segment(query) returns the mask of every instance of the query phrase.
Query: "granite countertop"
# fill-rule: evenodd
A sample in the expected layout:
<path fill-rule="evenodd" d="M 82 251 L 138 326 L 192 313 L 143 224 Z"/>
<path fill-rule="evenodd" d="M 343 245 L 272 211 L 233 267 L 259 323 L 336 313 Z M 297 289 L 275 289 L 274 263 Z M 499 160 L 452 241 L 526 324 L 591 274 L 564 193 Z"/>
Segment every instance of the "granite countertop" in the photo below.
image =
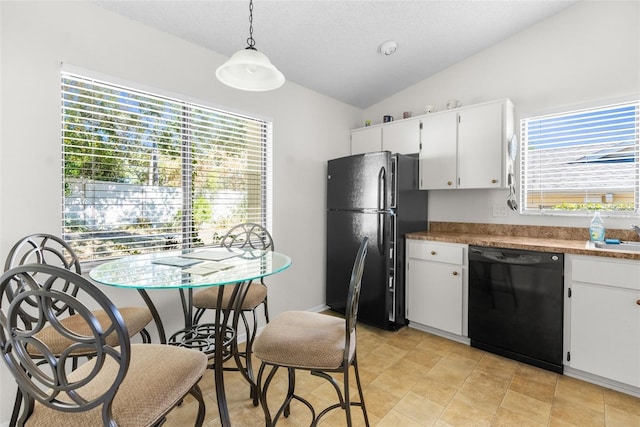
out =
<path fill-rule="evenodd" d="M 588 230 L 583 228 L 538 226 L 527 226 L 468 223 L 430 222 L 428 231 L 424 231 L 407 234 L 407 239 L 436 241 L 494 247 L 564 253 L 617 258 L 624 259 L 640 260 L 640 252 L 600 249 L 588 245 Z M 607 230 L 607 238 L 617 238 L 621 240 L 632 241 L 639 240 L 637 234 L 632 230 Z"/>

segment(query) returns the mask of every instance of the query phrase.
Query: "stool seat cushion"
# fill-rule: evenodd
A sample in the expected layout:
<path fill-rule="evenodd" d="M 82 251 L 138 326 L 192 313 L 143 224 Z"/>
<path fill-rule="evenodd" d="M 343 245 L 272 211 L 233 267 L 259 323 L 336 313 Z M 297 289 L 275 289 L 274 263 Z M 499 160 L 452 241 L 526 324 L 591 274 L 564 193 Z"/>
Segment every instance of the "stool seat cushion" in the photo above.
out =
<path fill-rule="evenodd" d="M 119 311 L 127 328 L 130 337 L 138 333 L 153 319 L 150 310 L 146 307 L 131 306 L 120 308 Z M 77 342 L 62 335 L 53 326 L 46 326 L 34 336 L 46 345 L 54 355 L 59 355 L 71 345 Z M 75 314 L 59 320 L 63 326 L 70 331 L 75 332 L 83 336 L 92 335 L 90 327 L 82 316 Z M 111 320 L 104 310 L 96 310 L 92 312 L 96 317 L 99 323 L 104 327 L 110 324 Z M 111 346 L 118 346 L 118 338 L 115 333 L 107 336 L 107 343 Z M 73 351 L 73 356 L 86 355 L 90 355 L 94 350 L 89 348 L 87 351 Z M 29 353 L 33 355 L 39 355 L 40 351 L 33 346 L 27 346 Z"/>
<path fill-rule="evenodd" d="M 220 286 L 208 287 L 193 294 L 193 306 L 197 308 L 212 309 L 217 309 L 217 298 L 221 288 L 223 292 L 223 298 L 222 303 L 223 307 L 227 307 L 235 285 L 226 285 Z M 242 310 L 252 310 L 259 306 L 264 301 L 267 296 L 267 289 L 266 285 L 259 283 L 251 283 L 249 287 L 245 298 L 242 305 Z"/>
<path fill-rule="evenodd" d="M 112 408 L 115 420 L 119 427 L 139 427 L 152 425 L 164 416 L 167 408 L 172 408 L 185 396 L 206 370 L 207 358 L 205 354 L 195 350 L 160 344 L 132 344 L 129 369 L 114 399 Z M 36 401 L 33 413 L 25 425 L 30 427 L 73 426 L 102 426 L 101 406 L 85 412 L 64 412 L 50 409 Z M 95 378 L 82 388 L 82 396 L 95 397 L 112 385 L 120 364 L 111 357 L 107 357 L 104 365 Z M 77 380 L 88 376 L 96 359 L 92 359 L 71 373 L 68 378 Z"/>
<path fill-rule="evenodd" d="M 265 363 L 297 368 L 324 370 L 338 369 L 343 365 L 345 350 L 345 320 L 341 318 L 317 313 L 301 311 L 287 311 L 279 315 L 268 324 L 264 328 L 254 343 L 253 350 L 255 355 Z M 350 340 L 349 361 L 351 361 L 355 352 L 355 330 Z"/>

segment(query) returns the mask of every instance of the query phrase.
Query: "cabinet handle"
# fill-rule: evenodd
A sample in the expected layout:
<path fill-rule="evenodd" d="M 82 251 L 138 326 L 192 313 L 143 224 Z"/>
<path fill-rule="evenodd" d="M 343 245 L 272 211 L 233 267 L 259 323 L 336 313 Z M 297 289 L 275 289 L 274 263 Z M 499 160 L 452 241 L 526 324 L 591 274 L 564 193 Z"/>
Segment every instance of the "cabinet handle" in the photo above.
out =
<path fill-rule="evenodd" d="M 640 305 L 640 300 L 637 300 L 636 303 L 638 305 Z"/>
<path fill-rule="evenodd" d="M 447 184 L 449 186 L 451 186 L 453 184 L 452 181 L 448 181 Z"/>
<path fill-rule="evenodd" d="M 496 179 L 492 179 L 491 182 L 493 184 L 497 183 L 499 181 Z"/>
<path fill-rule="evenodd" d="M 453 271 L 452 275 L 453 273 L 453 276 L 457 276 L 458 274 L 458 272 L 457 271 Z"/>
<path fill-rule="evenodd" d="M 435 251 L 431 251 L 431 255 L 434 256 L 438 253 Z"/>

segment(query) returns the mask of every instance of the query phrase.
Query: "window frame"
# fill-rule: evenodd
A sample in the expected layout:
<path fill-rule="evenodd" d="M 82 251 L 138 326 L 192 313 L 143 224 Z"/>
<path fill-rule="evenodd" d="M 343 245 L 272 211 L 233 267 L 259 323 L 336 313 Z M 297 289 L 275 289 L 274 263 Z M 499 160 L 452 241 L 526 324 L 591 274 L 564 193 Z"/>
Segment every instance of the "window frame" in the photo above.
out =
<path fill-rule="evenodd" d="M 640 94 L 618 98 L 598 101 L 580 105 L 566 106 L 547 111 L 543 113 L 522 115 L 520 120 L 519 167 L 518 175 L 519 179 L 519 213 L 525 215 L 592 217 L 595 211 L 599 211 L 603 217 L 634 218 L 640 217 L 640 105 Z M 632 146 L 635 154 L 635 161 L 631 162 L 634 166 L 630 168 L 635 175 L 635 181 L 633 191 L 633 198 L 634 210 L 608 210 L 597 207 L 598 203 L 606 205 L 606 201 L 603 197 L 602 202 L 589 202 L 585 201 L 575 204 L 580 205 L 586 205 L 587 208 L 579 209 L 556 209 L 549 207 L 537 208 L 529 207 L 527 203 L 527 192 L 528 178 L 526 174 L 532 169 L 528 163 L 528 143 L 526 135 L 526 126 L 530 121 L 541 119 L 575 115 L 599 110 L 620 108 L 626 106 L 635 106 L 635 145 Z M 574 194 L 580 194 L 579 192 L 574 190 Z"/>
<path fill-rule="evenodd" d="M 255 193 L 255 188 L 259 190 L 258 202 L 257 216 L 250 216 L 246 220 L 257 223 L 270 230 L 272 220 L 273 176 L 272 135 L 273 121 L 251 114 L 239 113 L 199 100 L 128 82 L 73 67 L 63 67 L 60 77 L 61 85 L 61 119 L 62 209 L 61 230 L 63 238 L 73 245 L 83 240 L 66 228 L 69 216 L 65 191 L 68 178 L 65 171 L 66 162 L 65 157 L 65 99 L 64 88 L 65 76 L 93 81 L 100 85 L 105 85 L 111 89 L 158 98 L 172 104 L 179 105 L 192 111 L 206 112 L 216 117 L 231 117 L 242 123 L 246 122 L 257 123 L 259 134 L 253 136 L 252 146 L 258 147 L 258 162 L 253 161 L 253 170 L 259 169 L 259 175 L 253 173 L 253 182 L 259 182 L 257 187 L 245 188 L 244 194 Z M 195 185 L 192 181 L 193 149 L 192 145 L 197 137 L 191 136 L 196 133 L 195 126 L 192 122 L 190 130 L 181 130 L 180 145 L 175 145 L 180 152 L 181 210 L 180 240 L 177 246 L 173 244 L 169 247 L 151 246 L 147 248 L 133 248 L 117 255 L 102 256 L 92 251 L 90 256 L 80 256 L 83 263 L 90 265 L 129 254 L 153 252 L 165 249 L 176 249 L 215 244 L 215 233 L 212 241 L 198 242 L 192 239 L 193 233 L 194 201 L 191 196 Z M 209 148 L 222 146 L 220 142 L 209 144 Z M 243 221 L 239 220 L 219 232 L 223 233 L 230 226 Z M 180 126 L 185 126 L 185 122 L 181 119 Z M 251 207 L 245 209 L 245 213 L 251 211 Z M 201 162 L 207 156 L 200 156 Z M 145 187 L 144 183 L 135 185 Z M 216 138 L 211 136 L 212 142 Z M 153 231 L 144 235 L 151 235 Z"/>

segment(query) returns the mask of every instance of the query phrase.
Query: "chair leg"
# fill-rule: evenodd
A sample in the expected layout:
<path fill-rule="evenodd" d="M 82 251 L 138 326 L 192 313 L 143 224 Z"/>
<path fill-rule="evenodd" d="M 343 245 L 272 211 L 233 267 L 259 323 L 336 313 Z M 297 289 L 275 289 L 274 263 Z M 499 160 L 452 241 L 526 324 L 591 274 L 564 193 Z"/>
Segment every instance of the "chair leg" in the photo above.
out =
<path fill-rule="evenodd" d="M 349 369 L 350 367 L 347 363 L 344 367 L 343 375 L 344 393 L 344 407 L 347 424 L 347 427 L 352 427 L 351 408 L 350 394 L 349 385 Z"/>
<path fill-rule="evenodd" d="M 195 423 L 195 427 L 200 427 L 203 425 L 205 416 L 206 409 L 205 404 L 203 397 L 202 392 L 198 384 L 195 384 L 189 392 L 193 396 L 195 397 L 198 402 L 199 406 L 197 416 Z"/>
<path fill-rule="evenodd" d="M 257 381 L 258 396 L 263 409 L 264 414 L 265 418 L 265 426 L 268 427 L 272 426 L 272 421 L 270 412 L 268 407 L 267 398 L 267 391 L 272 379 L 276 372 L 278 368 L 277 366 L 272 366 L 271 370 L 267 376 L 263 387 L 262 382 L 265 369 L 268 366 L 262 362 L 258 372 Z"/>
<path fill-rule="evenodd" d="M 364 416 L 365 426 L 369 427 L 369 422 L 365 404 L 364 397 L 361 384 L 358 367 L 357 358 L 357 354 L 354 354 L 353 363 L 357 387 L 359 395 L 360 403 L 361 408 Z"/>
<path fill-rule="evenodd" d="M 13 411 L 12 414 L 9 425 L 11 427 L 16 427 L 18 418 L 22 404 L 22 393 L 20 389 L 18 387 L 16 394 Z"/>

